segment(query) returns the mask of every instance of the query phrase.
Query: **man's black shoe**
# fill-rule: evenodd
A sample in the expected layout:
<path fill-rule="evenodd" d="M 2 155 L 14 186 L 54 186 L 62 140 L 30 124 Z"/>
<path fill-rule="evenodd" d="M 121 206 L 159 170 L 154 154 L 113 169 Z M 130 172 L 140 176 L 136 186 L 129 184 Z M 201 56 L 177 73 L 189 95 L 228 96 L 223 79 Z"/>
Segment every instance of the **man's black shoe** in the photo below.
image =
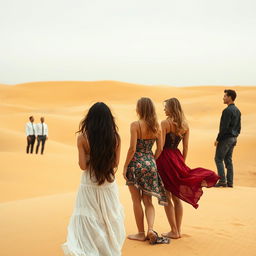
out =
<path fill-rule="evenodd" d="M 227 184 L 225 183 L 218 183 L 213 187 L 227 187 Z"/>

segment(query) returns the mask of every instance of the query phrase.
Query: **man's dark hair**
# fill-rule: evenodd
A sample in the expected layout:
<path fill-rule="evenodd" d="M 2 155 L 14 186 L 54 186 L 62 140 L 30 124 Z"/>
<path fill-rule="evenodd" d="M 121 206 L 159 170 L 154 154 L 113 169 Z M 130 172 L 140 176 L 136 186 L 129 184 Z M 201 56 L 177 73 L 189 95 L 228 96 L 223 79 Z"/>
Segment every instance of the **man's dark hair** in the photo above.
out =
<path fill-rule="evenodd" d="M 228 97 L 229 95 L 234 102 L 235 100 L 237 95 L 235 91 L 230 89 L 226 89 L 225 91 L 224 89 L 224 93 L 228 94 L 227 95 Z"/>
<path fill-rule="evenodd" d="M 30 116 L 29 118 L 30 122 L 31 120 L 33 117 L 34 116 Z"/>

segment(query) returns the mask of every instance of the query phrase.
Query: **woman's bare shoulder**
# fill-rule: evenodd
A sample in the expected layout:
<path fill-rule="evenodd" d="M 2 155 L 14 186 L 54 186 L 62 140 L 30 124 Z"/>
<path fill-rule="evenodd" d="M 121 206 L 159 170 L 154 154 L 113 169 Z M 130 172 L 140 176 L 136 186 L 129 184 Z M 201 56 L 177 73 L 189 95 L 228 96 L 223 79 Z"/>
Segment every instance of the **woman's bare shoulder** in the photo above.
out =
<path fill-rule="evenodd" d="M 182 133 L 182 137 L 184 137 L 184 136 L 189 134 L 189 127 L 187 123 L 185 124 L 185 128 Z"/>
<path fill-rule="evenodd" d="M 189 131 L 189 125 L 187 121 L 185 123 L 185 128 L 186 132 Z"/>
<path fill-rule="evenodd" d="M 169 125 L 170 121 L 166 119 L 161 121 L 161 126 L 165 126 Z"/>
<path fill-rule="evenodd" d="M 140 121 L 134 121 L 130 123 L 130 126 L 138 126 L 138 122 Z"/>
<path fill-rule="evenodd" d="M 83 146 L 87 149 L 89 148 L 88 141 L 86 134 L 80 133 L 77 137 L 77 145 L 79 146 Z"/>
<path fill-rule="evenodd" d="M 134 121 L 130 123 L 130 128 L 133 130 L 137 130 L 139 126 L 139 125 L 138 121 Z"/>

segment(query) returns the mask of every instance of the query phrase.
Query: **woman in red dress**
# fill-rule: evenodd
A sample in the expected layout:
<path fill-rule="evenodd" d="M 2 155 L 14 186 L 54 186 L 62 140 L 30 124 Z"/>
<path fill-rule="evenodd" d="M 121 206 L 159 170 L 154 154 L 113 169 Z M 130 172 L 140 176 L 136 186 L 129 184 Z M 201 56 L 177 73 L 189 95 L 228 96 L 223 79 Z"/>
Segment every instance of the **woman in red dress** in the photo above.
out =
<path fill-rule="evenodd" d="M 165 206 L 165 211 L 171 228 L 170 232 L 161 235 L 172 238 L 181 238 L 181 226 L 183 211 L 181 200 L 191 204 L 194 208 L 198 208 L 198 202 L 203 193 L 202 187 L 213 187 L 220 177 L 214 172 L 208 169 L 200 168 L 190 169 L 185 163 L 188 149 L 189 131 L 188 123 L 186 122 L 184 114 L 179 101 L 175 98 L 172 98 L 165 101 L 165 106 L 164 110 L 168 119 L 161 122 L 163 141 L 163 151 L 156 161 L 158 170 L 168 194 L 168 206 Z M 178 148 L 178 144 L 182 141 L 183 145 L 183 152 L 182 154 Z"/>

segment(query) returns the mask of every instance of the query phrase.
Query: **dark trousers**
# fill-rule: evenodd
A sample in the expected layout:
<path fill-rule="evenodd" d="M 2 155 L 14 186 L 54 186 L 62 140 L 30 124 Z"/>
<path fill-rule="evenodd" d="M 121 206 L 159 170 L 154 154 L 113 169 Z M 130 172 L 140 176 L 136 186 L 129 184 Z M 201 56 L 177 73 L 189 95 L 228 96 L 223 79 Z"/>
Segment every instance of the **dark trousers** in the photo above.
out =
<path fill-rule="evenodd" d="M 28 155 L 29 151 L 31 152 L 29 153 L 33 153 L 33 151 L 35 140 L 35 135 L 30 135 L 28 136 L 27 137 L 27 144 L 26 151 Z"/>
<path fill-rule="evenodd" d="M 43 154 L 44 150 L 45 143 L 46 139 L 46 135 L 38 135 L 37 138 L 36 155 L 37 154 L 40 146 L 41 141 L 42 143 L 41 150 L 41 154 Z"/>
<path fill-rule="evenodd" d="M 217 145 L 215 156 L 215 161 L 220 178 L 219 183 L 223 183 L 223 184 L 227 182 L 228 185 L 233 185 L 233 166 L 232 157 L 234 146 L 236 145 L 237 139 L 236 137 L 231 137 L 219 142 Z M 227 176 L 226 178 L 225 174 L 223 162 L 224 161 L 226 169 L 227 169 Z"/>

